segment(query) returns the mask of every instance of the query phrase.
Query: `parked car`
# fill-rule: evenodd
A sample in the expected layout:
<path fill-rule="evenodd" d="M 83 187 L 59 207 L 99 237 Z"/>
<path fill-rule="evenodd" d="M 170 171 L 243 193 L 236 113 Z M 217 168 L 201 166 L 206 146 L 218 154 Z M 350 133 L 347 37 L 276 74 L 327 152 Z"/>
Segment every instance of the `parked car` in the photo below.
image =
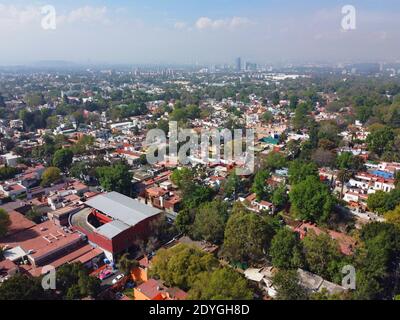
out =
<path fill-rule="evenodd" d="M 106 271 L 101 272 L 99 276 L 99 278 L 100 280 L 104 280 L 112 276 L 115 272 L 111 270 L 104 270 Z"/>
<path fill-rule="evenodd" d="M 136 286 L 135 282 L 131 281 L 129 281 L 125 283 L 125 289 L 132 289 Z"/>
<path fill-rule="evenodd" d="M 124 278 L 124 274 L 120 274 L 112 280 L 112 284 L 116 284 Z"/>

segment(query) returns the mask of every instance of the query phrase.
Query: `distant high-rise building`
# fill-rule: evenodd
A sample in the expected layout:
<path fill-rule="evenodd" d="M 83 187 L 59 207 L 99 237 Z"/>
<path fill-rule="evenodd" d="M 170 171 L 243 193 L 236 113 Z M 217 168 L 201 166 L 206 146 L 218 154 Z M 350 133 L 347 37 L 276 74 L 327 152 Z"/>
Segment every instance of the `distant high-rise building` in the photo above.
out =
<path fill-rule="evenodd" d="M 246 62 L 245 65 L 245 70 L 248 71 L 257 71 L 257 65 L 256 63 Z"/>
<path fill-rule="evenodd" d="M 242 66 L 241 59 L 239 56 L 236 60 L 236 71 L 239 71 L 240 73 Z"/>

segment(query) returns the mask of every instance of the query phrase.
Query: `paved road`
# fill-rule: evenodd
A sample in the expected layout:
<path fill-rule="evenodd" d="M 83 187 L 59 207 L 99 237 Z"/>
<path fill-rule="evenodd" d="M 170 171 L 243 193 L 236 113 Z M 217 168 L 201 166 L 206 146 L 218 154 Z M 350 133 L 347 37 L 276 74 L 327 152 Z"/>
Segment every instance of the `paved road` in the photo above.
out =
<path fill-rule="evenodd" d="M 370 221 L 375 221 L 384 222 L 385 220 L 384 218 L 375 214 L 371 212 L 368 212 L 362 213 L 355 210 L 351 210 L 351 213 L 356 216 L 362 219 Z"/>
<path fill-rule="evenodd" d="M 89 214 L 90 216 L 91 210 L 90 208 L 86 208 L 82 210 L 73 215 L 71 219 L 71 223 L 72 225 L 80 228 L 87 231 L 87 232 L 92 233 L 95 229 L 94 227 L 89 225 L 87 222 L 87 221 Z"/>

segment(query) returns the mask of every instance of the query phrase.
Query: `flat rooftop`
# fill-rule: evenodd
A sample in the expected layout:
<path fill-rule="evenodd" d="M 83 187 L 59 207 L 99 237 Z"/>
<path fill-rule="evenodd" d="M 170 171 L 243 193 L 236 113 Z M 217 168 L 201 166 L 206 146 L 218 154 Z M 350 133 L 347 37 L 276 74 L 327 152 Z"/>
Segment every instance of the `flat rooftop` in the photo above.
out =
<path fill-rule="evenodd" d="M 36 225 L 28 229 L 10 235 L 0 239 L 0 246 L 11 249 L 19 246 L 27 255 L 35 260 L 35 261 L 43 258 L 67 248 L 71 245 L 79 242 L 82 240 L 82 236 L 76 232 L 67 232 L 55 225 L 51 221 L 47 221 L 39 225 Z"/>
<path fill-rule="evenodd" d="M 103 254 L 103 251 L 98 248 L 93 248 L 90 244 L 86 244 L 54 260 L 50 263 L 53 267 L 57 268 L 67 263 L 82 263 L 84 264 L 90 261 L 94 258 Z M 20 268 L 29 273 L 33 276 L 40 276 L 42 273 L 43 266 L 25 265 L 21 265 Z"/>
<path fill-rule="evenodd" d="M 30 220 L 28 219 L 22 214 L 14 210 L 13 210 L 8 211 L 8 212 L 11 223 L 11 224 L 8 229 L 8 235 L 16 234 L 17 233 L 22 232 L 35 226 L 36 224 Z"/>

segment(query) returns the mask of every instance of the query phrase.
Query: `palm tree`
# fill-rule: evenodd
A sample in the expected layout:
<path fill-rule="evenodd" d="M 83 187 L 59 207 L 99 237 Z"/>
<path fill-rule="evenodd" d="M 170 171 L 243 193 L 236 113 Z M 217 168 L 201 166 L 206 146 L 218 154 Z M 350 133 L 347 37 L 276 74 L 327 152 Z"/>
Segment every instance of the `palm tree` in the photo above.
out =
<path fill-rule="evenodd" d="M 337 177 L 338 179 L 341 183 L 341 188 L 340 199 L 344 198 L 343 197 L 344 184 L 349 181 L 352 176 L 353 175 L 351 171 L 346 169 L 344 169 L 339 171 Z"/>
<path fill-rule="evenodd" d="M 130 277 L 132 269 L 138 266 L 138 262 L 136 260 L 132 259 L 129 258 L 129 253 L 125 253 L 125 254 L 121 256 L 117 264 L 118 269 L 126 276 Z"/>

